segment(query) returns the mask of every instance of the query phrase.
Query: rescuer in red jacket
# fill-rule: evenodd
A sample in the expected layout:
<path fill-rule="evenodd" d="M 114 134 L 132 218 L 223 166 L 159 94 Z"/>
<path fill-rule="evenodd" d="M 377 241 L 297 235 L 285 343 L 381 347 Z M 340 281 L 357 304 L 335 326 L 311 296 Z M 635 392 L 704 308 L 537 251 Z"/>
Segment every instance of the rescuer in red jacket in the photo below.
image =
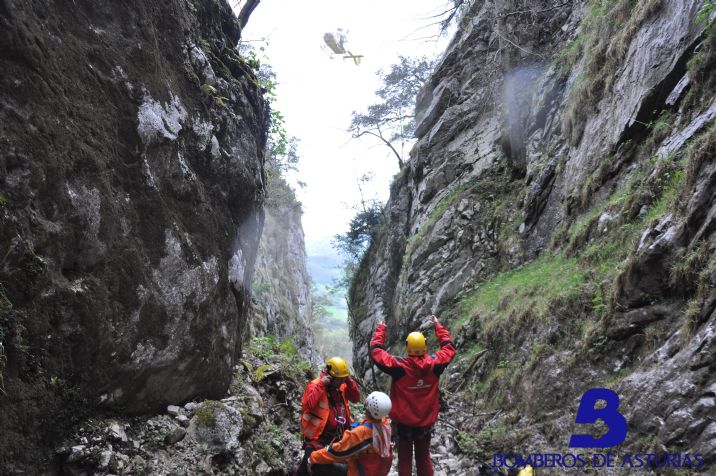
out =
<path fill-rule="evenodd" d="M 342 438 L 344 430 L 348 429 L 352 421 L 351 416 L 349 402 L 356 403 L 360 401 L 360 394 L 355 381 L 351 378 L 347 362 L 339 357 L 334 357 L 326 361 L 326 367 L 317 378 L 309 382 L 302 397 L 301 433 L 304 437 L 304 457 L 299 466 L 298 475 L 306 474 L 306 464 L 310 453 Z"/>
<path fill-rule="evenodd" d="M 399 476 L 410 476 L 412 472 L 413 446 L 415 450 L 416 467 L 418 476 L 433 476 L 433 469 L 429 451 L 432 426 L 437 419 L 439 410 L 439 378 L 456 353 L 449 331 L 439 323 L 437 316 L 431 316 L 441 348 L 433 355 L 428 355 L 426 339 L 421 332 L 410 333 L 406 340 L 406 357 L 393 356 L 384 349 L 386 327 L 383 322 L 378 324 L 371 341 L 371 357 L 379 369 L 392 377 L 390 396 L 393 405 L 389 417 L 397 424 L 398 436 L 398 466 Z"/>

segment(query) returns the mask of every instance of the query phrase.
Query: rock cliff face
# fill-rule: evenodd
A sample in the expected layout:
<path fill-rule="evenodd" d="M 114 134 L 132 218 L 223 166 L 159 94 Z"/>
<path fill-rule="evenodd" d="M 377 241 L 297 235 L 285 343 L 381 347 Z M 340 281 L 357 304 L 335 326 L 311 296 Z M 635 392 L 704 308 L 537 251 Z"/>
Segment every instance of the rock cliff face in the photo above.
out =
<path fill-rule="evenodd" d="M 0 7 L 0 225 L 0 467 L 13 469 L 10 462 L 40 462 L 35 449 L 62 432 L 69 418 L 98 406 L 139 413 L 197 397 L 224 396 L 236 355 L 240 353 L 250 307 L 250 286 L 263 220 L 263 164 L 268 116 L 257 80 L 235 51 L 239 27 L 227 2 L 178 0 L 155 2 L 96 1 L 51 2 L 3 0 Z"/>
<path fill-rule="evenodd" d="M 638 450 L 701 452 L 709 465 L 716 463 L 716 435 L 713 416 L 716 367 L 714 247 L 716 243 L 714 188 L 716 134 L 715 65 L 716 35 L 696 20 L 703 3 L 699 0 L 562 2 L 497 0 L 473 2 L 450 46 L 417 101 L 417 141 L 407 165 L 393 184 L 386 210 L 387 224 L 365 256 L 349 294 L 356 369 L 369 375 L 368 342 L 374 324 L 385 317 L 396 352 L 405 333 L 420 327 L 429 313 L 440 314 L 456 336 L 460 354 L 443 386 L 489 416 L 461 420 L 460 429 L 476 438 L 476 446 L 462 441 L 461 450 L 566 450 L 582 392 L 603 385 L 618 391 L 629 426 L 628 448 Z"/>
<path fill-rule="evenodd" d="M 255 314 L 250 324 L 252 336 L 273 336 L 280 341 L 290 339 L 302 355 L 310 361 L 313 357 L 314 337 L 311 320 L 312 313 L 310 279 L 306 266 L 306 255 L 303 231 L 301 221 L 302 209 L 293 192 L 281 177 L 270 178 L 267 194 L 266 213 L 252 289 L 255 306 Z"/>

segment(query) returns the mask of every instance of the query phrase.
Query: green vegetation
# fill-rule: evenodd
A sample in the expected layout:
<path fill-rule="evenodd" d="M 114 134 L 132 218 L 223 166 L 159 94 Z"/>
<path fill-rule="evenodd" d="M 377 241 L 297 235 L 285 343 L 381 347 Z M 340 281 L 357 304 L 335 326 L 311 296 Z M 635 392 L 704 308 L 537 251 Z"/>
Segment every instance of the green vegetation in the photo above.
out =
<path fill-rule="evenodd" d="M 633 257 L 638 242 L 644 230 L 669 213 L 675 213 L 686 200 L 681 196 L 688 180 L 695 181 L 703 157 L 714 152 L 713 130 L 709 129 L 682 151 L 667 157 L 653 157 L 640 161 L 626 181 L 611 194 L 565 225 L 554 242 L 552 252 L 544 252 L 537 258 L 517 268 L 496 274 L 465 294 L 457 304 L 458 323 L 479 329 L 485 346 L 490 350 L 490 367 L 480 370 L 478 380 L 469 384 L 467 394 L 482 398 L 484 407 L 497 408 L 506 403 L 510 388 L 514 388 L 524 376 L 533 371 L 546 357 L 570 342 L 581 341 L 582 351 L 604 344 L 604 322 L 614 311 L 614 283 Z M 672 268 L 672 279 L 680 284 L 688 280 L 684 292 L 688 296 L 696 289 L 705 289 L 700 277 L 702 270 L 708 268 L 706 246 L 700 243 L 688 251 Z M 644 329 L 645 348 L 652 348 L 664 338 L 664 329 L 659 325 L 651 325 Z M 534 325 L 547 333 L 527 349 L 519 347 L 521 329 L 531 333 Z M 690 305 L 691 318 L 686 320 L 687 332 L 694 328 L 702 300 L 694 300 Z M 652 134 L 663 136 L 668 117 L 662 114 L 652 125 Z M 663 137 L 638 151 L 640 155 L 651 154 Z M 608 380 L 609 385 L 616 385 L 621 377 L 619 373 Z M 460 364 L 466 366 L 471 362 L 462 358 Z"/>
<path fill-rule="evenodd" d="M 555 299 L 572 299 L 580 294 L 581 288 L 587 277 L 585 272 L 576 259 L 561 255 L 543 255 L 519 268 L 498 274 L 488 281 L 480 285 L 473 291 L 466 294 L 459 303 L 460 312 L 464 316 L 471 316 L 477 314 L 486 325 L 491 327 L 526 314 L 545 317 L 551 302 Z"/>
<path fill-rule="evenodd" d="M 225 408 L 224 404 L 220 402 L 212 400 L 205 400 L 195 411 L 196 424 L 212 428 L 216 427 L 216 417 L 215 412 L 219 411 Z"/>
<path fill-rule="evenodd" d="M 548 354 L 550 349 L 547 343 L 543 341 L 538 341 L 533 344 L 530 355 L 525 365 L 525 369 L 528 371 L 532 371 Z"/>
<path fill-rule="evenodd" d="M 650 134 L 639 148 L 643 151 L 647 151 L 645 155 L 650 155 L 654 153 L 658 145 L 669 136 L 674 127 L 676 120 L 673 113 L 668 110 L 664 110 L 659 114 L 658 118 L 650 122 L 647 126 L 650 130 Z"/>
<path fill-rule="evenodd" d="M 468 455 L 475 458 L 481 458 L 483 453 L 481 446 L 476 437 L 471 433 L 463 431 L 459 431 L 456 440 L 459 451 L 464 454 Z"/>
<path fill-rule="evenodd" d="M 336 235 L 334 241 L 334 247 L 347 257 L 352 263 L 357 263 L 371 244 L 375 241 L 384 223 L 383 206 L 381 202 L 376 201 L 371 203 L 365 203 L 356 212 L 349 224 L 348 231 L 344 234 Z"/>
<path fill-rule="evenodd" d="M 352 417 L 354 421 L 361 421 L 365 416 L 365 405 L 361 402 L 355 403 L 349 402 L 349 405 Z"/>
<path fill-rule="evenodd" d="M 0 207 L 2 207 L 6 205 L 7 203 L 7 199 L 4 195 L 0 194 Z"/>
<path fill-rule="evenodd" d="M 706 301 L 709 295 L 709 289 L 706 283 L 708 279 L 708 272 L 703 272 L 701 276 L 702 280 L 694 296 L 687 303 L 686 309 L 684 313 L 681 330 L 681 341 L 682 345 L 686 345 L 693 336 L 698 324 L 703 305 Z M 716 266 L 716 262 L 712 262 L 711 267 Z"/>
<path fill-rule="evenodd" d="M 301 385 L 305 384 L 305 380 L 312 377 L 312 367 L 310 363 L 304 360 L 299 356 L 295 343 L 289 339 L 279 342 L 272 335 L 263 337 L 256 337 L 252 339 L 247 350 L 247 355 L 252 355 L 267 362 L 254 370 L 253 371 L 247 361 L 244 365 L 250 373 L 255 382 L 260 382 L 267 377 L 269 370 L 274 370 L 281 375 L 282 378 L 291 380 Z"/>
<path fill-rule="evenodd" d="M 581 263 L 594 267 L 598 278 L 605 279 L 611 278 L 634 248 L 641 232 L 654 221 L 667 213 L 676 205 L 683 183 L 685 162 L 668 157 L 661 159 L 654 157 L 642 162 L 625 184 L 604 200 L 596 204 L 577 219 L 553 239 L 553 245 L 566 239 L 568 255 L 579 257 Z M 611 219 L 600 227 L 599 218 L 608 214 Z"/>
<path fill-rule="evenodd" d="M 274 425 L 268 424 L 261 433 L 261 438 L 256 440 L 254 446 L 257 455 L 271 467 L 281 467 L 281 457 L 283 450 L 283 441 L 284 435 L 281 429 Z"/>
<path fill-rule="evenodd" d="M 580 58 L 582 53 L 582 44 L 584 40 L 584 36 L 577 36 L 568 43 L 556 56 L 555 60 L 558 72 L 562 75 L 568 74 L 576 64 Z"/>
<path fill-rule="evenodd" d="M 268 61 L 265 45 L 255 48 L 247 43 L 240 43 L 239 48 L 241 58 L 255 73 L 257 81 L 256 85 L 262 92 L 269 106 L 270 112 L 270 125 L 267 144 L 268 150 L 268 161 L 266 173 L 269 179 L 274 175 L 279 175 L 290 170 L 295 170 L 298 160 L 298 138 L 289 135 L 285 127 L 285 116 L 275 108 L 277 97 L 276 87 L 277 83 L 276 76 Z"/>
<path fill-rule="evenodd" d="M 644 223 L 648 224 L 665 215 L 675 208 L 676 202 L 684 177 L 683 169 L 679 169 L 672 171 L 667 171 L 660 176 L 655 177 L 655 181 L 658 188 L 661 188 L 661 193 L 653 204 L 649 209 L 644 219 Z"/>
<path fill-rule="evenodd" d="M 581 139 L 587 119 L 606 92 L 610 91 L 616 78 L 616 72 L 621 65 L 633 37 L 642 25 L 663 7 L 665 0 L 645 0 L 638 2 L 631 0 L 592 0 L 590 9 L 581 21 L 579 37 L 571 42 L 556 58 L 559 70 L 567 73 L 580 58 L 584 65 L 579 76 L 571 88 L 564 118 L 564 129 L 574 145 Z"/>
<path fill-rule="evenodd" d="M 705 28 L 707 32 L 711 29 L 713 25 L 716 20 L 716 18 L 712 19 L 711 17 L 716 11 L 716 1 L 712 0 L 705 0 L 697 15 L 696 19 L 696 23 L 701 26 Z"/>
<path fill-rule="evenodd" d="M 216 88 L 208 84 L 202 84 L 200 88 L 203 93 L 207 96 L 213 99 L 216 105 L 220 107 L 226 107 L 226 103 L 229 99 L 225 96 L 221 96 Z"/>
<path fill-rule="evenodd" d="M 262 337 L 253 337 L 250 343 L 248 352 L 252 355 L 261 359 L 268 359 L 275 355 L 275 351 L 279 344 L 273 335 L 269 335 Z"/>
<path fill-rule="evenodd" d="M 607 310 L 607 306 L 604 299 L 601 288 L 597 288 L 594 295 L 592 299 L 592 311 L 597 315 L 601 315 L 605 314 Z"/>
<path fill-rule="evenodd" d="M 476 432 L 459 431 L 456 440 L 459 452 L 475 458 L 482 459 L 490 452 L 488 450 L 493 449 L 497 450 L 506 440 L 507 434 L 507 428 L 503 422 L 496 424 L 489 424 L 483 427 L 480 431 Z"/>
<path fill-rule="evenodd" d="M 255 369 L 252 375 L 253 381 L 258 383 L 258 382 L 262 381 L 268 370 L 272 369 L 272 366 L 269 364 L 264 364 Z"/>
<path fill-rule="evenodd" d="M 294 342 L 290 339 L 286 339 L 279 344 L 279 347 L 282 353 L 291 358 L 296 357 L 298 354 L 297 348 Z"/>
<path fill-rule="evenodd" d="M 713 120 L 705 133 L 701 135 L 688 147 L 686 159 L 685 176 L 685 182 L 688 189 L 695 184 L 704 161 L 708 160 L 716 155 L 716 120 Z"/>
<path fill-rule="evenodd" d="M 252 447 L 257 457 L 253 460 L 265 461 L 271 468 L 281 467 L 283 454 L 285 450 L 285 441 L 295 436 L 285 433 L 277 426 L 270 423 L 262 424 L 258 430 L 251 432 L 253 438 L 248 442 L 249 446 L 247 449 L 250 453 Z"/>

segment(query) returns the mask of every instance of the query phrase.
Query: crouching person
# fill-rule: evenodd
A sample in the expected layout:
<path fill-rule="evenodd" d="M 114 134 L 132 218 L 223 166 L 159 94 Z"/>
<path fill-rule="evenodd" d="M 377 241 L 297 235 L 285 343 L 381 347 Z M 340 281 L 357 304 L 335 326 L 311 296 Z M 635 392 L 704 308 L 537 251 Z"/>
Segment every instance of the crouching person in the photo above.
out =
<path fill-rule="evenodd" d="M 373 392 L 365 400 L 366 419 L 360 424 L 345 432 L 342 439 L 331 444 L 327 447 L 311 453 L 309 468 L 314 469 L 318 465 L 340 462 L 348 462 L 348 476 L 387 476 L 390 470 L 393 456 L 391 446 L 391 428 L 387 417 L 391 409 L 391 399 L 383 392 Z"/>

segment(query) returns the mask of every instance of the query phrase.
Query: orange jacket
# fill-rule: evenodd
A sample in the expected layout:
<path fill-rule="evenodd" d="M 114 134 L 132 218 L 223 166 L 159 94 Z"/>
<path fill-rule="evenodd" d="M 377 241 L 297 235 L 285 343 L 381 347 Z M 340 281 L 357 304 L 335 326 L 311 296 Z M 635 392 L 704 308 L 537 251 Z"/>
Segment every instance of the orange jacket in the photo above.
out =
<path fill-rule="evenodd" d="M 321 377 L 325 374 L 322 372 L 320 376 L 308 384 L 304 392 L 302 399 L 301 434 L 309 440 L 314 440 L 319 438 L 325 429 L 330 411 L 326 385 L 322 382 Z M 350 409 L 348 403 L 349 401 L 356 402 L 360 400 L 360 395 L 354 381 L 349 379 L 339 387 L 344 406 L 343 410 L 346 420 L 346 426 L 350 425 Z"/>
<path fill-rule="evenodd" d="M 348 462 L 348 476 L 387 476 L 390 470 L 392 462 L 392 450 L 389 458 L 381 458 L 372 445 L 373 440 L 372 429 L 373 420 L 369 418 L 353 429 L 345 431 L 342 439 L 329 445 L 328 447 L 312 452 L 310 458 L 311 464 L 326 464 L 338 462 Z M 389 422 L 385 417 L 381 422 L 389 426 Z"/>

